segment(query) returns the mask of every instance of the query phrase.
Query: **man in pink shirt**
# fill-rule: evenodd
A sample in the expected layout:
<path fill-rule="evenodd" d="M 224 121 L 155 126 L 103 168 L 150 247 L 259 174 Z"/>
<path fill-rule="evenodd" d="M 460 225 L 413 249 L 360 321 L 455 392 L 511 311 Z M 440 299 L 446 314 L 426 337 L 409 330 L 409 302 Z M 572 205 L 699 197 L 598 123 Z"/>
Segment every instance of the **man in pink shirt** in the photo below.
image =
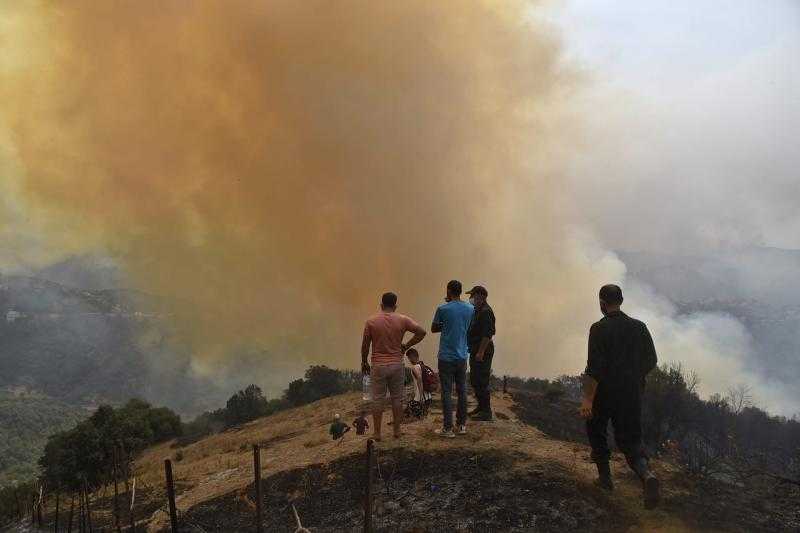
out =
<path fill-rule="evenodd" d="M 402 401 L 404 394 L 404 381 L 405 375 L 403 357 L 407 349 L 417 344 L 425 337 L 426 331 L 412 319 L 396 312 L 397 304 L 397 297 L 393 292 L 384 293 L 381 300 L 381 311 L 367 320 L 364 329 L 361 354 L 362 358 L 362 373 L 370 374 L 373 403 L 373 430 L 376 441 L 381 438 L 383 404 L 381 400 L 389 389 L 392 405 L 394 438 L 401 437 L 401 423 L 403 415 Z M 407 343 L 403 343 L 403 338 L 408 331 L 414 335 Z M 368 360 L 372 348 L 371 365 Z"/>

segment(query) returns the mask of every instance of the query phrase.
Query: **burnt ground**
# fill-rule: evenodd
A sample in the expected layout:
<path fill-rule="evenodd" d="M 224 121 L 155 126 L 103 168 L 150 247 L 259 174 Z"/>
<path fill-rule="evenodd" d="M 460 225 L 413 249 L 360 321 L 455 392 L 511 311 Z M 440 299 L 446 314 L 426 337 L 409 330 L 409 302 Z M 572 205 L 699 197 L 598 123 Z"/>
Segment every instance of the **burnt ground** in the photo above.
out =
<path fill-rule="evenodd" d="M 632 524 L 632 519 L 622 508 L 617 508 L 602 495 L 582 487 L 557 465 L 529 463 L 523 455 L 462 449 L 429 453 L 399 448 L 378 454 L 379 474 L 376 484 L 374 528 L 378 531 L 622 531 Z M 295 531 L 291 504 L 296 506 L 304 526 L 316 532 L 359 530 L 363 527 L 362 505 L 365 465 L 364 455 L 345 457 L 325 465 L 318 465 L 282 472 L 262 480 L 265 531 Z M 253 485 L 245 491 L 231 493 L 191 508 L 182 518 L 183 523 L 207 531 L 253 531 Z"/>
<path fill-rule="evenodd" d="M 686 516 L 687 522 L 699 528 L 711 528 L 728 531 L 765 532 L 774 532 L 783 531 L 800 532 L 800 487 L 784 484 L 767 483 L 759 480 L 754 480 L 746 485 L 738 485 L 707 479 L 694 479 L 683 476 L 673 476 L 668 482 L 681 490 L 665 502 L 667 511 Z"/>
<path fill-rule="evenodd" d="M 92 531 L 110 531 L 115 530 L 115 523 L 112 512 L 114 505 L 113 493 L 110 487 L 107 487 L 103 494 L 93 498 L 90 504 Z M 146 532 L 146 520 L 160 507 L 156 499 L 152 497 L 154 492 L 154 488 L 138 486 L 136 490 L 137 505 L 134 517 L 136 521 L 136 532 Z M 128 504 L 129 496 L 124 490 L 124 486 L 120 482 L 118 501 L 121 528 L 127 532 L 131 531 L 131 518 Z M 66 531 L 68 527 L 70 504 L 70 495 L 61 495 L 59 515 L 59 531 Z M 55 510 L 52 504 L 43 515 L 44 531 L 53 531 L 55 520 Z M 78 531 L 79 527 L 78 505 L 76 501 L 72 521 L 72 531 Z"/>
<path fill-rule="evenodd" d="M 800 532 L 800 487 L 754 479 L 746 485 L 738 485 L 709 478 L 692 477 L 669 456 L 661 456 L 657 459 L 672 468 L 657 469 L 665 488 L 661 508 L 665 511 L 682 517 L 688 524 L 699 530 L 706 529 L 755 532 L 791 531 Z M 563 398 L 551 402 L 543 394 L 524 391 L 512 391 L 515 405 L 512 409 L 520 420 L 537 428 L 551 438 L 588 445 L 583 421 L 575 415 L 579 403 Z M 631 477 L 620 454 L 615 454 L 615 471 Z M 609 444 L 613 446 L 613 431 L 609 431 Z"/>
<path fill-rule="evenodd" d="M 512 410 L 519 419 L 530 425 L 534 426 L 545 434 L 555 439 L 572 442 L 576 442 L 588 445 L 584 421 L 576 415 L 580 403 L 562 397 L 551 402 L 543 393 L 515 390 L 510 392 L 515 404 Z M 613 433 L 609 431 L 609 444 L 613 446 Z"/>

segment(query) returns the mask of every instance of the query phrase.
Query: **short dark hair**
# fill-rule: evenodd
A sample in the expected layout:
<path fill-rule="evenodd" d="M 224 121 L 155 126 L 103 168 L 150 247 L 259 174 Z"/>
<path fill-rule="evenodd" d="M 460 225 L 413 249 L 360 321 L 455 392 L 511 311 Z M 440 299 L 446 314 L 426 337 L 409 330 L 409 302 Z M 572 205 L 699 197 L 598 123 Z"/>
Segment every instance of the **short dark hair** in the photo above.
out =
<path fill-rule="evenodd" d="M 599 292 L 599 298 L 608 304 L 615 305 L 623 304 L 622 303 L 624 299 L 623 297 L 622 290 L 618 285 L 612 284 L 609 284 L 602 286 Z"/>
<path fill-rule="evenodd" d="M 447 292 L 457 296 L 462 294 L 462 285 L 460 281 L 456 280 L 450 280 L 447 285 Z"/>
<path fill-rule="evenodd" d="M 409 348 L 406 352 L 406 356 L 410 358 L 415 356 L 418 358 L 419 358 L 419 354 L 417 350 L 414 348 Z"/>
<path fill-rule="evenodd" d="M 387 292 L 382 295 L 381 302 L 381 306 L 385 308 L 392 308 L 396 307 L 397 303 L 397 295 L 391 292 Z"/>

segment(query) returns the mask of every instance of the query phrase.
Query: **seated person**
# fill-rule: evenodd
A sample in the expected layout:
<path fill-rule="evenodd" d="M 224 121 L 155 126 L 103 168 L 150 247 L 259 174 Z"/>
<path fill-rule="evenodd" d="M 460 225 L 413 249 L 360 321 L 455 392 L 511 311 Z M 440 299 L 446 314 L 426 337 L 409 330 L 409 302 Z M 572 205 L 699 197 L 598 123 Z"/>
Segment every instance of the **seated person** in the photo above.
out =
<path fill-rule="evenodd" d="M 412 416 L 419 419 L 423 418 L 427 413 L 431 403 L 432 399 L 431 393 L 425 390 L 423 375 L 423 366 L 418 354 L 417 350 L 412 348 L 407 351 L 406 355 L 411 365 L 411 372 L 413 379 L 413 394 L 406 410 L 406 416 Z"/>
<path fill-rule="evenodd" d="M 369 426 L 368 422 L 366 418 L 366 412 L 361 410 L 360 416 L 354 420 L 353 425 L 356 429 L 356 435 L 364 435 Z"/>
<path fill-rule="evenodd" d="M 334 415 L 334 422 L 331 424 L 329 432 L 333 440 L 341 439 L 347 431 L 348 432 L 351 428 L 346 424 L 342 422 L 338 413 Z"/>

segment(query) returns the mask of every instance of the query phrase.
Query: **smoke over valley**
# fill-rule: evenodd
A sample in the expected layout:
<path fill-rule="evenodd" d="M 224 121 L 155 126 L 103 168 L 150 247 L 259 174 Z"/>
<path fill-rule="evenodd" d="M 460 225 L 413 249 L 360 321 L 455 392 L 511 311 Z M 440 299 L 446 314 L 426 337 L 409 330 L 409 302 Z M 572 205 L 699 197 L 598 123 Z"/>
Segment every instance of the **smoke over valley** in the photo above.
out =
<path fill-rule="evenodd" d="M 662 361 L 677 361 L 698 372 L 704 395 L 746 382 L 760 405 L 787 416 L 796 412 L 800 394 L 772 365 L 786 364 L 761 348 L 745 315 L 677 296 L 675 286 L 694 294 L 703 276 L 659 277 L 647 257 L 617 251 L 658 249 L 668 255 L 657 267 L 673 271 L 686 257 L 776 243 L 787 248 L 798 246 L 784 230 L 798 221 L 785 204 L 787 194 L 797 201 L 796 176 L 786 170 L 797 157 L 779 146 L 758 154 L 734 181 L 748 205 L 729 204 L 747 215 L 733 224 L 718 203 L 702 203 L 714 191 L 723 198 L 730 193 L 708 184 L 686 193 L 682 162 L 703 160 L 693 182 L 735 170 L 715 164 L 741 147 L 723 135 L 719 151 L 688 157 L 670 141 L 626 114 L 614 91 L 597 92 L 597 73 L 580 69 L 548 5 L 515 0 L 427 2 L 241 2 L 43 2 L 3 6 L 0 105 L 1 236 L 0 267 L 5 273 L 30 273 L 72 256 L 94 255 L 114 264 L 113 282 L 157 297 L 174 357 L 187 357 L 192 372 L 211 382 L 239 384 L 256 380 L 272 393 L 309 364 L 356 367 L 364 318 L 376 310 L 381 292 L 397 291 L 400 310 L 427 326 L 450 278 L 487 285 L 498 320 L 496 372 L 546 377 L 583 370 L 587 327 L 598 318 L 597 289 L 606 282 L 620 282 L 627 293 L 625 310 L 649 323 Z M 437 339 L 429 338 L 420 346 L 424 358 L 434 359 Z M 735 275 L 740 288 L 763 263 Z M 659 157 L 629 135 L 639 130 Z M 787 103 L 791 126 L 799 108 Z M 785 76 L 785 85 L 796 84 L 796 71 Z M 679 106 L 670 121 L 690 114 Z M 757 197 L 746 195 L 749 189 L 770 190 Z"/>

